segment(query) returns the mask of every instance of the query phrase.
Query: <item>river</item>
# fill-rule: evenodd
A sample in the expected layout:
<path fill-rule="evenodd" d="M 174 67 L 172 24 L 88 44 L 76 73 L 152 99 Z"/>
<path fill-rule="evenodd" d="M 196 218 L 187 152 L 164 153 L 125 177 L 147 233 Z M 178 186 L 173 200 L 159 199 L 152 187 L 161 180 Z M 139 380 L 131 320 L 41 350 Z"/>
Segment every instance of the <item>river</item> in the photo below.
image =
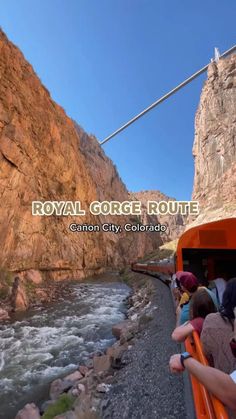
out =
<path fill-rule="evenodd" d="M 130 289 L 124 284 L 117 282 L 102 282 L 99 279 L 99 283 L 93 282 L 74 284 L 69 285 L 73 290 L 71 298 L 62 298 L 55 304 L 39 309 L 30 311 L 0 326 L 0 419 L 13 419 L 17 411 L 28 402 L 39 404 L 48 398 L 49 383 L 56 378 L 63 376 L 75 370 L 79 364 L 83 364 L 96 351 L 103 350 L 115 341 L 111 331 L 112 325 L 122 320 L 125 316 L 126 307 L 123 300 L 130 294 Z"/>

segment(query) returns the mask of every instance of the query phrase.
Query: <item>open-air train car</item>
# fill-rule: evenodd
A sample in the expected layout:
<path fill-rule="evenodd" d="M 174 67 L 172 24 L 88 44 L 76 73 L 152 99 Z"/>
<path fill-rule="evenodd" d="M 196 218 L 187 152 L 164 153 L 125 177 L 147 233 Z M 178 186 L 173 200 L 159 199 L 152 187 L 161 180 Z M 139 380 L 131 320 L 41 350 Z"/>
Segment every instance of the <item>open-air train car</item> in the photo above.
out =
<path fill-rule="evenodd" d="M 220 274 L 230 277 L 236 277 L 236 218 L 229 218 L 212 222 L 194 227 L 186 231 L 179 239 L 176 254 L 176 263 L 175 270 L 173 265 L 169 263 L 163 264 L 149 265 L 148 263 L 132 265 L 133 270 L 145 273 L 161 272 L 166 274 L 170 274 L 174 271 L 189 271 L 195 274 L 202 283 L 213 280 Z M 192 376 L 191 377 L 196 419 L 228 419 L 228 414 L 221 402 L 214 397 Z M 208 365 L 207 361 L 203 353 L 200 340 L 197 333 L 194 332 L 192 338 L 187 338 L 185 344 L 186 350 L 191 353 L 193 357 L 203 364 Z"/>
<path fill-rule="evenodd" d="M 202 283 L 207 280 L 210 281 L 222 275 L 228 278 L 236 276 L 236 218 L 230 218 L 212 222 L 194 227 L 186 231 L 179 239 L 176 255 L 176 270 L 190 271 L 195 274 Z M 191 377 L 196 416 L 198 418 L 203 418 L 209 419 L 213 418 L 226 419 L 228 415 L 222 403 L 211 395 L 192 375 Z M 208 365 L 207 361 L 203 353 L 200 341 L 196 331 L 191 338 L 187 338 L 185 342 L 186 349 L 198 360 L 203 364 Z"/>
<path fill-rule="evenodd" d="M 212 280 L 216 278 L 219 274 L 226 274 L 228 278 L 236 276 L 236 218 L 230 218 L 212 222 L 194 227 L 186 231 L 179 239 L 176 255 L 176 270 L 190 271 L 196 275 L 198 279 L 203 281 L 207 279 Z"/>

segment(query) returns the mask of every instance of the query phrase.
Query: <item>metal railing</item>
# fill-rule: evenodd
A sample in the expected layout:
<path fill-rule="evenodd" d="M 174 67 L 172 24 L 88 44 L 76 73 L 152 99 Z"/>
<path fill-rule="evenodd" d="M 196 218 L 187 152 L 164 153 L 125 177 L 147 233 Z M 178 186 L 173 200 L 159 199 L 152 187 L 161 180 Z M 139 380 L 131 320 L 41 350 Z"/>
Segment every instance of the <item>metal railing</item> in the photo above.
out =
<path fill-rule="evenodd" d="M 197 419 L 228 419 L 228 415 L 226 410 L 223 404 L 216 398 L 211 394 L 208 391 L 193 375 L 190 375 L 191 379 L 194 399 L 195 410 Z M 186 349 L 193 357 L 207 367 L 208 363 L 207 360 L 203 352 L 200 340 L 197 332 L 193 331 L 192 337 L 188 337 L 185 341 L 185 345 Z"/>

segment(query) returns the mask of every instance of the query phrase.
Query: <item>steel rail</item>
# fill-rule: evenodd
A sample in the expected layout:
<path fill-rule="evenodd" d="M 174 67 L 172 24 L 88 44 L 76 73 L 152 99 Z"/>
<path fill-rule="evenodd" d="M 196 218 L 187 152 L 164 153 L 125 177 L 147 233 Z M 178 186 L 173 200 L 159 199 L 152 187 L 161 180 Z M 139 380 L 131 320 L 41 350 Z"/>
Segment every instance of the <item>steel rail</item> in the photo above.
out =
<path fill-rule="evenodd" d="M 107 142 L 136 121 L 148 112 L 161 103 L 171 96 L 183 87 L 199 76 L 206 71 L 207 71 L 208 67 L 211 63 L 212 62 L 210 62 L 185 80 L 170 91 L 164 95 L 141 112 L 130 120 L 99 143 L 101 145 L 105 144 Z M 236 50 L 236 45 L 235 45 L 229 49 L 222 54 L 220 55 L 220 59 L 225 57 L 230 54 Z M 211 61 L 215 63 L 215 60 Z"/>

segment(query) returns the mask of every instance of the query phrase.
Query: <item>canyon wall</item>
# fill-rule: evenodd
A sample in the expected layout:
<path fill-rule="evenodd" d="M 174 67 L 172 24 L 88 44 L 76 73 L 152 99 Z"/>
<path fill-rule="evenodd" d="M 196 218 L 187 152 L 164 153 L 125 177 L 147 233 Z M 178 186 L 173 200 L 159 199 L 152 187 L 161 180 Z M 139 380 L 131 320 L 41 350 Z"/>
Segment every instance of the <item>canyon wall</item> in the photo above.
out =
<path fill-rule="evenodd" d="M 222 218 L 236 216 L 236 55 L 234 54 L 224 59 L 220 59 L 218 63 L 212 62 L 208 69 L 208 77 L 203 88 L 195 120 L 195 135 L 193 149 L 193 155 L 195 159 L 195 171 L 193 193 L 193 199 L 199 201 L 200 205 L 200 214 L 195 221 L 197 224 Z"/>
<path fill-rule="evenodd" d="M 166 232 L 162 236 L 163 243 L 174 240 L 180 236 L 184 232 L 187 220 L 187 216 L 183 215 L 179 213 L 175 215 L 170 215 L 168 214 L 164 215 L 152 216 L 152 223 L 156 223 L 160 222 L 162 224 L 166 224 L 167 228 Z M 148 191 L 142 191 L 131 194 L 133 200 L 138 200 L 142 202 L 142 222 L 147 223 L 148 216 L 150 217 L 147 213 L 147 201 L 174 201 L 175 199 L 168 196 L 158 191 L 146 190 Z"/>
<path fill-rule="evenodd" d="M 109 267 L 120 267 L 157 248 L 164 240 L 159 233 L 124 233 L 118 234 L 101 232 L 95 233 L 73 233 L 69 231 L 70 222 L 96 224 L 107 222 L 122 224 L 129 222 L 134 223 L 142 221 L 140 216 L 94 216 L 89 213 L 88 206 L 93 200 L 131 200 L 130 195 L 111 161 L 107 157 L 95 138 L 86 134 L 80 127 L 65 114 L 64 110 L 51 99 L 50 95 L 20 51 L 7 38 L 0 30 L 0 194 L 1 198 L 0 211 L 0 267 L 15 272 L 26 274 L 30 270 L 38 270 L 45 276 L 56 279 L 71 278 L 81 278 L 88 275 L 100 272 Z M 31 215 L 31 204 L 33 200 L 46 201 L 81 201 L 86 212 L 86 217 L 62 217 L 53 215 L 49 217 L 35 217 Z M 154 220 L 146 217 L 147 222 Z"/>

